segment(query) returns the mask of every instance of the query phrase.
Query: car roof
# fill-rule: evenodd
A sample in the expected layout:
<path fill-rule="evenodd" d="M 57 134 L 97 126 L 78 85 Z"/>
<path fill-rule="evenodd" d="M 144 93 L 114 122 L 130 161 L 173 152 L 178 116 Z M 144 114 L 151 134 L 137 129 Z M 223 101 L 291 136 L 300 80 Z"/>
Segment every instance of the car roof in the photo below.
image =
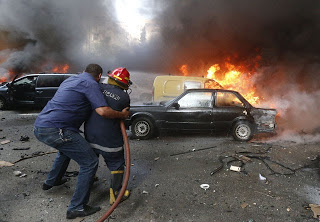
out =
<path fill-rule="evenodd" d="M 225 92 L 240 93 L 238 92 L 233 90 L 221 89 L 214 89 L 202 88 L 198 88 L 196 89 L 187 89 L 186 92 L 193 91 L 201 91 L 216 92 Z"/>
<path fill-rule="evenodd" d="M 28 74 L 24 76 L 37 75 L 77 75 L 77 73 L 39 73 L 37 74 Z"/>
<path fill-rule="evenodd" d="M 55 75 L 77 75 L 77 73 L 40 73 L 36 74 L 25 74 L 21 76 L 17 77 L 17 79 L 23 78 L 23 77 L 38 76 L 47 76 L 52 75 L 50 76 Z"/>

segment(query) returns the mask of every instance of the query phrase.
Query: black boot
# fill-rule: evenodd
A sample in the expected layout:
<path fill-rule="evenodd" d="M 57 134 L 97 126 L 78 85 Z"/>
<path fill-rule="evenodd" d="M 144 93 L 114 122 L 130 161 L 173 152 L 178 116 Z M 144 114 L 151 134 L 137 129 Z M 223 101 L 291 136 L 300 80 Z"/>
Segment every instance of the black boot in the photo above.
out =
<path fill-rule="evenodd" d="M 111 175 L 110 190 L 110 205 L 113 205 L 117 198 L 122 187 L 123 176 L 124 172 L 123 170 L 118 170 L 120 171 L 111 171 Z M 128 199 L 129 195 L 130 195 L 130 191 L 128 190 L 126 190 L 121 200 L 121 202 L 127 199 Z"/>
<path fill-rule="evenodd" d="M 84 208 L 81 210 L 71 210 L 67 211 L 67 215 L 66 218 L 69 219 L 73 219 L 77 217 L 83 217 L 88 216 L 97 212 L 101 210 L 101 208 L 99 207 L 92 207 L 88 205 L 84 205 Z"/>

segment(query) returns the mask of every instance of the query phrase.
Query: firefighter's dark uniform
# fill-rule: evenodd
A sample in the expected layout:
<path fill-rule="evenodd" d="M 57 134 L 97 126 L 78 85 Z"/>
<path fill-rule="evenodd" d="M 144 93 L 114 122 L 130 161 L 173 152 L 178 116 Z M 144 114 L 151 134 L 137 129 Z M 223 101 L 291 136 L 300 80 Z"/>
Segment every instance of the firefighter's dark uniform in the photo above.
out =
<path fill-rule="evenodd" d="M 113 204 L 122 186 L 122 182 L 123 178 L 125 162 L 124 156 L 123 139 L 119 119 L 110 119 L 104 118 L 99 115 L 93 111 L 89 119 L 85 124 L 85 138 L 91 145 L 97 155 L 102 155 L 104 159 L 107 166 L 111 172 L 110 195 L 110 204 Z M 110 107 L 115 110 L 120 111 L 125 108 L 130 106 L 130 99 L 128 94 L 121 88 L 119 86 L 107 84 L 100 84 L 101 89 L 105 98 L 105 99 Z M 129 197 L 129 191 L 126 191 L 124 198 Z"/>

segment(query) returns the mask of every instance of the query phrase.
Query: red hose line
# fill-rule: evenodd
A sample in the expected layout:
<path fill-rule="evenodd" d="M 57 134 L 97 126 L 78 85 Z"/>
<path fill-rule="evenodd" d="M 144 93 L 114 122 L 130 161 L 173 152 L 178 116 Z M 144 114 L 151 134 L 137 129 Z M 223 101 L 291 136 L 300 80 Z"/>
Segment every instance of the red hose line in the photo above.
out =
<path fill-rule="evenodd" d="M 121 121 L 120 124 L 122 134 L 124 142 L 125 148 L 125 153 L 126 165 L 125 176 L 124 178 L 122 187 L 118 196 L 114 203 L 110 208 L 102 217 L 97 220 L 97 222 L 102 222 L 106 220 L 118 205 L 120 203 L 123 196 L 126 190 L 128 183 L 130 175 L 130 164 L 131 166 L 130 159 L 130 151 L 128 139 L 124 123 L 125 122 Z"/>

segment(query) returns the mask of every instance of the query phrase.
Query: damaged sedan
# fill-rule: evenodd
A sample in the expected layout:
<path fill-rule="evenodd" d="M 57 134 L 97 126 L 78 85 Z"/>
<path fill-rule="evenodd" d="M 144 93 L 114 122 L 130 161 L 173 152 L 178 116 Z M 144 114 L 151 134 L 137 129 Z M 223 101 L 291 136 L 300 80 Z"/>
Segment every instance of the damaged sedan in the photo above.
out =
<path fill-rule="evenodd" d="M 147 104 L 131 106 L 130 110 L 131 116 L 125 122 L 128 129 L 130 127 L 134 138 L 143 139 L 148 139 L 162 131 L 171 131 L 169 130 L 180 131 L 203 132 L 205 131 L 214 132 L 224 131 L 232 135 L 235 140 L 240 141 L 250 141 L 254 135 L 258 133 L 273 133 L 276 127 L 275 118 L 277 113 L 275 109 L 269 109 L 255 108 L 238 92 L 230 90 L 218 89 L 189 89 L 174 99 L 166 102 L 161 102 L 158 104 Z"/>

